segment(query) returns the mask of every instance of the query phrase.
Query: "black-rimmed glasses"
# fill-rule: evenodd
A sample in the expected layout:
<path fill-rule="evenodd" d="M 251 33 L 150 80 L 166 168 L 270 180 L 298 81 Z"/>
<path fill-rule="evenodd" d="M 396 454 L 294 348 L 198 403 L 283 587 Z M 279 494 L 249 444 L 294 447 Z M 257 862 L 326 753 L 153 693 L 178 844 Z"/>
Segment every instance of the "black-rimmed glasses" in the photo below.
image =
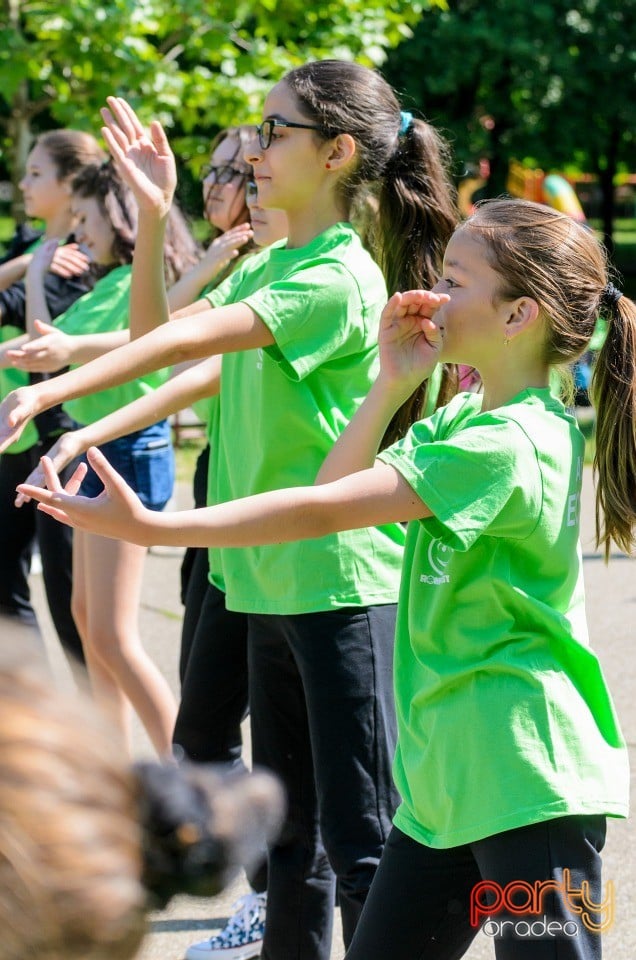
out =
<path fill-rule="evenodd" d="M 213 179 L 213 182 L 222 185 L 228 184 L 234 179 L 238 177 L 245 179 L 249 175 L 247 171 L 235 167 L 230 164 L 220 165 L 207 164 L 202 171 L 202 180 Z"/>
<path fill-rule="evenodd" d="M 322 131 L 323 128 L 315 125 L 311 125 L 275 119 L 266 119 L 259 125 L 256 128 L 258 135 L 259 143 L 261 150 L 267 150 L 271 144 L 274 131 L 276 127 L 303 129 L 318 131 Z"/>
<path fill-rule="evenodd" d="M 258 194 L 258 190 L 257 183 L 251 179 L 247 179 L 245 186 L 245 191 L 246 201 L 248 204 L 257 202 Z"/>

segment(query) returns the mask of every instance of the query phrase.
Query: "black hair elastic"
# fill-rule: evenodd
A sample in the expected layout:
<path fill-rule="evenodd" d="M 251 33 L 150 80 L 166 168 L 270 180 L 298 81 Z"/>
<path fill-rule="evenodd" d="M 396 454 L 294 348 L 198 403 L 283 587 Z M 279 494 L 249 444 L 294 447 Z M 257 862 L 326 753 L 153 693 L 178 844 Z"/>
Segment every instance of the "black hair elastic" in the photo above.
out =
<path fill-rule="evenodd" d="M 614 310 L 616 307 L 623 294 L 618 288 L 611 283 L 608 283 L 603 289 L 601 295 L 601 304 L 608 309 Z"/>

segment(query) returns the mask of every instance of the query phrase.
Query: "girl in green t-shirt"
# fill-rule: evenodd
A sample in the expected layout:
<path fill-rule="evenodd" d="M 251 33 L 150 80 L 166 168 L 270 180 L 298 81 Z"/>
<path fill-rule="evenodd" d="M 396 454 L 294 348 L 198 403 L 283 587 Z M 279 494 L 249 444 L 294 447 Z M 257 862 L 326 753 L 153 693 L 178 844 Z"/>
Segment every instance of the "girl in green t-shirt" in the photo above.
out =
<path fill-rule="evenodd" d="M 323 459 L 365 396 L 377 369 L 377 325 L 387 289 L 432 283 L 440 268 L 442 250 L 457 220 L 443 141 L 428 124 L 401 111 L 397 97 L 379 74 L 356 64 L 330 60 L 292 70 L 267 96 L 261 125 L 243 156 L 254 168 L 260 205 L 287 212 L 289 240 L 246 259 L 217 289 L 147 335 L 68 376 L 60 391 L 93 389 L 168 363 L 222 353 L 220 400 L 209 428 L 212 453 L 208 503 L 279 487 L 312 482 Z M 282 840 L 270 851 L 265 953 L 323 959 L 330 954 L 335 870 L 346 942 L 351 938 L 387 835 L 396 799 L 389 772 L 395 734 L 391 673 L 395 613 L 405 532 L 397 522 L 378 528 L 320 538 L 306 545 L 210 553 L 210 578 L 219 606 L 247 614 L 253 757 L 282 775 L 290 797 L 289 818 Z M 172 198 L 175 174 L 164 132 L 154 123 L 149 137 L 125 102 L 111 98 L 106 116 L 109 147 L 139 200 L 140 223 L 133 275 L 132 315 L 151 310 L 159 321 L 169 318 L 157 267 L 164 220 Z M 363 245 L 349 218 L 359 193 L 371 189 L 379 211 L 373 246 L 381 269 Z M 187 957 L 214 957 L 211 941 L 189 948 Z M 288 909 L 291 902 L 302 904 L 306 921 L 299 924 Z M 51 395 L 38 389 L 29 396 L 46 403 Z M 418 390 L 408 405 L 419 410 L 423 399 Z M 400 414 L 388 433 L 397 436 L 403 421 Z M 260 943 L 241 947 L 258 953 Z"/>
<path fill-rule="evenodd" d="M 27 339 L 25 275 L 35 250 L 48 237 L 65 237 L 70 241 L 56 246 L 52 263 L 44 279 L 44 291 L 47 307 L 53 317 L 60 314 L 92 286 L 88 257 L 78 247 L 72 234 L 73 222 L 70 200 L 70 182 L 84 164 L 104 161 L 105 155 L 95 138 L 86 132 L 69 129 L 57 129 L 41 134 L 30 149 L 20 184 L 26 216 L 42 222 L 43 231 L 23 225 L 19 227 L 0 264 L 0 398 L 29 381 L 29 375 L 13 368 L 7 352 L 15 344 Z M 28 578 L 35 539 L 39 548 L 46 596 L 54 625 L 62 646 L 73 665 L 83 658 L 81 643 L 71 613 L 71 531 L 52 528 L 32 505 L 20 513 L 13 508 L 15 477 L 30 472 L 56 436 L 69 427 L 69 418 L 57 406 L 26 430 L 17 442 L 0 456 L 0 526 L 3 544 L 0 559 L 0 613 L 35 625 L 35 612 L 31 604 Z"/>
<path fill-rule="evenodd" d="M 167 681 L 143 649 L 137 626 L 137 613 L 146 551 L 133 545 L 115 545 L 113 541 L 82 534 L 74 538 L 72 612 L 82 639 L 88 673 L 96 697 L 113 714 L 126 743 L 130 734 L 130 706 L 136 710 L 160 756 L 169 755 L 176 706 Z M 72 182 L 72 202 L 78 239 L 90 253 L 97 278 L 94 288 L 51 323 L 43 295 L 43 280 L 56 242 L 46 244 L 35 254 L 27 273 L 27 313 L 39 318 L 35 323 L 36 330 L 52 341 L 57 336 L 70 353 L 73 365 L 104 354 L 128 340 L 131 265 L 137 230 L 137 204 L 110 162 L 85 168 Z M 171 495 L 174 470 L 169 423 L 164 419 L 115 441 L 108 449 L 149 507 L 161 510 Z M 136 378 L 116 388 L 66 402 L 63 407 L 76 423 L 88 424 L 153 391 L 166 379 L 167 371 Z M 177 276 L 187 254 L 188 244 L 177 245 L 167 259 Z M 84 482 L 83 493 L 97 493 L 100 484 L 91 471 Z M 22 353 L 27 364 L 38 364 L 39 359 L 25 348 Z"/>
<path fill-rule="evenodd" d="M 549 390 L 551 368 L 571 363 L 587 348 L 600 313 L 609 325 L 595 371 L 593 389 L 597 409 L 598 539 L 607 556 L 612 542 L 630 554 L 634 548 L 636 463 L 635 422 L 636 305 L 609 282 L 605 255 L 591 232 L 545 206 L 515 199 L 486 202 L 455 232 L 447 248 L 441 278 L 431 292 L 416 290 L 393 295 L 383 312 L 379 337 L 381 369 L 370 393 L 328 457 L 313 487 L 296 487 L 206 509 L 158 517 L 147 512 L 96 449 L 88 455 L 104 480 L 108 497 L 93 503 L 64 493 L 49 464 L 49 492 L 28 487 L 55 517 L 88 529 L 149 544 L 206 544 L 232 548 L 326 535 L 331 531 L 404 519 L 410 521 L 397 627 L 395 675 L 399 736 L 394 772 L 402 800 L 347 960 L 410 960 L 414 957 L 462 957 L 481 925 L 494 940 L 497 960 L 601 957 L 601 934 L 613 922 L 612 890 L 602 888 L 600 858 L 607 816 L 627 816 L 629 776 L 626 748 L 598 661 L 588 645 L 578 536 L 584 443 L 574 419 Z M 462 393 L 428 419 L 415 424 L 404 439 L 378 455 L 382 437 L 396 409 L 439 360 L 473 365 L 483 377 L 483 394 Z"/>

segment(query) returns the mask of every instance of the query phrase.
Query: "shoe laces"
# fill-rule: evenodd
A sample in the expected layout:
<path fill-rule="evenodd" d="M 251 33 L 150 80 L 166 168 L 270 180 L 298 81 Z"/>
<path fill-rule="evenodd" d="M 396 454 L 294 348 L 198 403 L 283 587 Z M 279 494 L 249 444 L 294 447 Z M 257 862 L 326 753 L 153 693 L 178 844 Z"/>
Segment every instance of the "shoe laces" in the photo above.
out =
<path fill-rule="evenodd" d="M 240 933 L 248 934 L 253 927 L 264 920 L 264 913 L 266 906 L 266 893 L 248 893 L 241 897 L 233 903 L 231 908 L 234 912 L 223 931 L 212 939 L 220 941 L 227 938 L 233 934 Z"/>

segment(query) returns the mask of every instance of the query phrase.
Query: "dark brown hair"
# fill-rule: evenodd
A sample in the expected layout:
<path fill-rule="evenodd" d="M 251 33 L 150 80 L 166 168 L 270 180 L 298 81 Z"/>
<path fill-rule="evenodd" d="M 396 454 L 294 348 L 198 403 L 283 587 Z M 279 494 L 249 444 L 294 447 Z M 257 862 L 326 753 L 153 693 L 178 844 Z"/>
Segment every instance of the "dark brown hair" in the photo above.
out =
<path fill-rule="evenodd" d="M 103 216 L 109 223 L 114 233 L 112 252 L 115 263 L 127 264 L 132 262 L 137 233 L 138 217 L 137 203 L 132 193 L 119 175 L 112 161 L 108 160 L 102 164 L 85 166 L 72 181 L 72 190 L 76 196 L 95 199 Z M 164 246 L 164 266 L 168 285 L 176 282 L 184 271 L 198 261 L 198 248 L 181 212 L 174 203 L 169 215 Z"/>
<path fill-rule="evenodd" d="M 112 252 L 113 259 L 120 264 L 127 264 L 132 262 L 137 231 L 138 213 L 137 203 L 132 193 L 120 177 L 112 161 L 111 159 L 102 164 L 86 166 L 72 181 L 72 193 L 78 197 L 95 199 L 102 215 L 110 225 L 114 233 Z"/>
<path fill-rule="evenodd" d="M 597 359 L 592 385 L 593 398 L 597 413 L 595 468 L 597 475 L 596 514 L 597 542 L 603 546 L 607 559 L 612 541 L 629 554 L 634 548 L 634 525 L 636 521 L 636 307 L 633 302 L 608 286 L 608 264 L 604 249 L 587 227 L 547 206 L 516 199 L 484 201 L 461 227 L 484 241 L 487 260 L 502 278 L 500 296 L 506 300 L 528 295 L 538 303 L 546 327 L 545 362 L 553 366 L 571 364 L 587 350 L 599 316 L 608 319 L 607 337 Z"/>
<path fill-rule="evenodd" d="M 404 118 L 395 92 L 379 73 L 355 63 L 335 60 L 324 60 L 302 66 L 286 74 L 284 81 L 296 96 L 300 111 L 321 129 L 318 135 L 328 140 L 340 133 L 349 133 L 356 142 L 357 162 L 351 172 L 339 184 L 340 195 L 346 210 L 350 212 L 360 191 L 373 186 L 373 194 L 377 201 L 377 222 L 375 230 L 369 231 L 374 253 L 383 271 L 389 292 L 434 286 L 441 269 L 444 249 L 458 221 L 454 187 L 449 174 L 449 147 L 439 133 L 424 120 Z M 389 443 L 405 432 L 411 422 L 421 415 L 425 401 L 424 386 L 396 413 L 383 442 Z M 439 401 L 445 402 L 455 389 L 446 370 Z"/>
<path fill-rule="evenodd" d="M 58 129 L 46 132 L 37 137 L 35 145 L 43 148 L 48 154 L 56 168 L 59 181 L 63 180 L 75 174 L 84 166 L 91 164 L 101 164 L 106 159 L 106 155 L 93 136 L 85 132 L 72 129 Z"/>

